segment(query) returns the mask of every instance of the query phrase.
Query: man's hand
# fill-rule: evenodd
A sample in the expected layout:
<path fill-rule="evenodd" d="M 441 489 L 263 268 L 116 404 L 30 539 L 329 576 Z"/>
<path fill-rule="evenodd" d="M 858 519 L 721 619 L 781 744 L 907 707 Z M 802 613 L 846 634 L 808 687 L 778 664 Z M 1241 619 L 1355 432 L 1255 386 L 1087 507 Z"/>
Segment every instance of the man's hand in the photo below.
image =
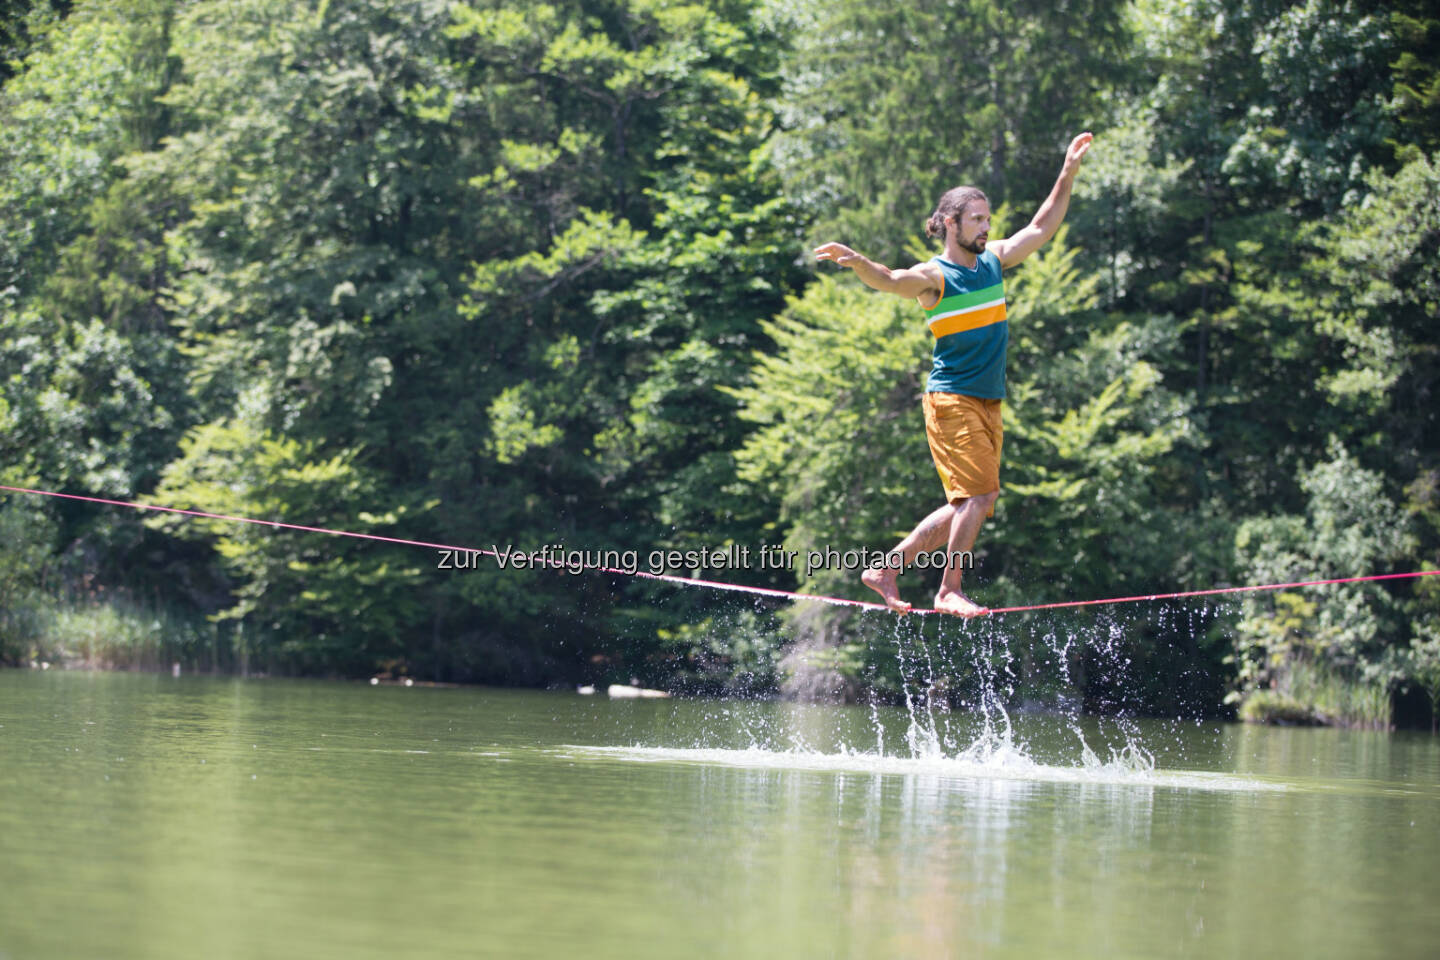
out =
<path fill-rule="evenodd" d="M 1088 150 L 1093 140 L 1093 134 L 1087 131 L 1076 136 L 1070 144 L 1067 150 L 1062 172 L 1063 175 L 1074 176 L 1081 165 L 1081 161 Z"/>
<path fill-rule="evenodd" d="M 851 267 L 864 258 L 849 247 L 836 242 L 831 242 L 816 248 L 814 253 L 818 261 L 831 260 L 840 266 Z"/>

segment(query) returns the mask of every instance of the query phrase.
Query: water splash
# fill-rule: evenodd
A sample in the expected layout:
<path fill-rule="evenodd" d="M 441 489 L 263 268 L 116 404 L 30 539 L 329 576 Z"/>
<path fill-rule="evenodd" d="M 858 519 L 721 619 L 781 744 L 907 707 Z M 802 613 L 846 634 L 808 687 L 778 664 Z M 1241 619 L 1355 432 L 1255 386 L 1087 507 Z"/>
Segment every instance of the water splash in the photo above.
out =
<path fill-rule="evenodd" d="M 1035 771 L 1049 764 L 1092 773 L 1150 775 L 1156 770 L 1156 755 L 1145 743 L 1136 712 L 1128 631 L 1136 627 L 1131 618 L 1101 614 L 1080 630 L 1051 620 L 1030 623 L 1028 631 L 984 620 L 943 624 L 940 629 L 898 621 L 894 625 L 895 661 L 899 674 L 898 707 L 904 722 L 897 749 L 885 749 L 897 739 L 887 732 L 874 698 L 868 706 L 876 756 L 918 761 L 950 761 L 981 770 Z M 1012 713 L 1017 707 L 1046 716 L 1044 739 L 1053 740 L 1053 731 L 1069 729 L 1071 750 L 1038 749 L 1023 737 Z M 1084 718 L 1078 689 L 1085 685 L 1085 675 L 1071 672 L 1082 661 L 1107 692 L 1099 702 L 1105 716 Z M 1016 694 L 1039 675 L 1043 688 L 1040 701 L 1019 699 Z M 1024 726 L 1033 733 L 1037 725 L 1031 719 Z M 856 754 L 841 742 L 843 755 Z"/>
<path fill-rule="evenodd" d="M 1205 614 L 1161 608 L 1144 615 L 1103 612 L 962 621 L 951 618 L 866 618 L 882 632 L 872 639 L 871 651 L 882 655 L 865 663 L 871 692 L 862 705 L 851 707 L 778 701 L 718 701 L 701 708 L 709 715 L 702 734 L 686 743 L 636 730 L 634 739 L 601 742 L 631 742 L 638 751 L 678 747 L 696 756 L 761 758 L 761 764 L 830 763 L 822 757 L 843 758 L 856 769 L 919 770 L 936 763 L 949 774 L 1059 780 L 1079 775 L 1102 781 L 1155 777 L 1158 756 L 1173 768 L 1178 740 L 1169 744 L 1151 723 L 1142 724 L 1145 676 L 1135 683 L 1133 655 L 1141 631 L 1168 630 Z"/>
<path fill-rule="evenodd" d="M 862 752 L 812 752 L 793 750 L 643 747 L 566 745 L 552 752 L 568 758 L 586 758 L 640 762 L 711 765 L 766 771 L 797 771 L 939 777 L 956 780 L 1108 785 L 1147 788 L 1155 787 L 1224 792 L 1266 792 L 1287 790 L 1284 784 L 1255 780 L 1228 774 L 1135 768 L 1122 763 L 1074 766 L 1042 765 L 1022 753 L 995 753 L 979 760 L 969 757 L 915 757 L 883 756 Z"/>

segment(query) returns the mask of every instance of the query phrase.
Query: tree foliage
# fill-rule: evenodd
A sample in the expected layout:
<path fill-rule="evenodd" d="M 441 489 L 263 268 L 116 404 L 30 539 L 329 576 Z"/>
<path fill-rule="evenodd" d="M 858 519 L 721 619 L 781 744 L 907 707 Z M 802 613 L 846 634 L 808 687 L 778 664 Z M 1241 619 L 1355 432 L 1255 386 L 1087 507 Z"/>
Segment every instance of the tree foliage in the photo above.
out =
<path fill-rule="evenodd" d="M 817 213 L 813 236 L 855 242 L 887 261 L 895 260 L 918 233 L 942 192 L 961 183 L 975 184 L 988 192 L 992 204 L 1038 204 L 1048 189 L 1065 143 L 1097 117 L 1101 76 L 1112 73 L 1126 42 L 1121 3 L 1108 0 L 1006 4 L 977 0 L 955 3 L 924 0 L 897 8 L 847 2 L 808 5 L 792 69 L 786 116 L 791 129 L 781 138 L 780 149 L 789 188 Z"/>

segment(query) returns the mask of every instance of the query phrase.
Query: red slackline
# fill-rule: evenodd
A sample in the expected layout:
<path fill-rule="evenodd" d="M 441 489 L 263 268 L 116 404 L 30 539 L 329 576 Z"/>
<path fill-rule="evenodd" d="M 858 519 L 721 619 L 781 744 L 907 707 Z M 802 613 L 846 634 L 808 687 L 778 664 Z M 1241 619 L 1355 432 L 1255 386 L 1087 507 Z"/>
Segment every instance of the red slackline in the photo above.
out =
<path fill-rule="evenodd" d="M 411 546 L 493 556 L 499 556 L 495 550 L 453 545 L 221 514 L 19 487 L 0 485 L 0 490 L 42 496 L 242 523 Z M 1077 601 L 1071 601 L 988 609 L 989 614 L 995 614 L 1219 595 L 1224 594 L 1411 578 L 1440 575 L 1440 569 L 1406 573 L 1395 573 L 1310 581 L 1244 586 Z M 586 570 L 692 586 L 794 600 L 821 602 L 890 612 L 885 604 L 666 574 L 587 565 Z M 530 562 L 566 570 L 567 564 L 531 554 Z M 929 608 L 912 608 L 911 613 L 931 614 L 940 612 Z"/>

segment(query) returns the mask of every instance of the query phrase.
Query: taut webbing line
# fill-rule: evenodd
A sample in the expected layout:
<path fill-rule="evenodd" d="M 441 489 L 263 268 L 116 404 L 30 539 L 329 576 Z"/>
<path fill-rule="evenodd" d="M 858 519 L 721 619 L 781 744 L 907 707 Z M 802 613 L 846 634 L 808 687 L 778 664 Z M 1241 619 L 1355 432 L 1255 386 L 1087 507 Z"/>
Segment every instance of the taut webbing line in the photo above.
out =
<path fill-rule="evenodd" d="M 12 492 L 218 520 L 431 549 L 500 556 L 493 550 L 408 539 L 178 508 L 19 487 L 0 485 L 0 490 Z M 1440 575 L 1439 569 L 1410 573 L 1395 573 L 1322 580 L 1233 587 L 1077 601 L 1071 601 L 989 609 L 994 614 L 1175 599 L 1236 593 L 1411 578 Z M 782 599 L 818 602 L 884 611 L 890 611 L 884 604 L 667 574 L 607 567 L 586 567 L 587 570 L 696 587 L 737 592 Z M 567 568 L 564 562 L 536 556 L 534 562 L 560 569 Z M 912 613 L 931 614 L 940 612 L 929 608 L 913 608 Z"/>

